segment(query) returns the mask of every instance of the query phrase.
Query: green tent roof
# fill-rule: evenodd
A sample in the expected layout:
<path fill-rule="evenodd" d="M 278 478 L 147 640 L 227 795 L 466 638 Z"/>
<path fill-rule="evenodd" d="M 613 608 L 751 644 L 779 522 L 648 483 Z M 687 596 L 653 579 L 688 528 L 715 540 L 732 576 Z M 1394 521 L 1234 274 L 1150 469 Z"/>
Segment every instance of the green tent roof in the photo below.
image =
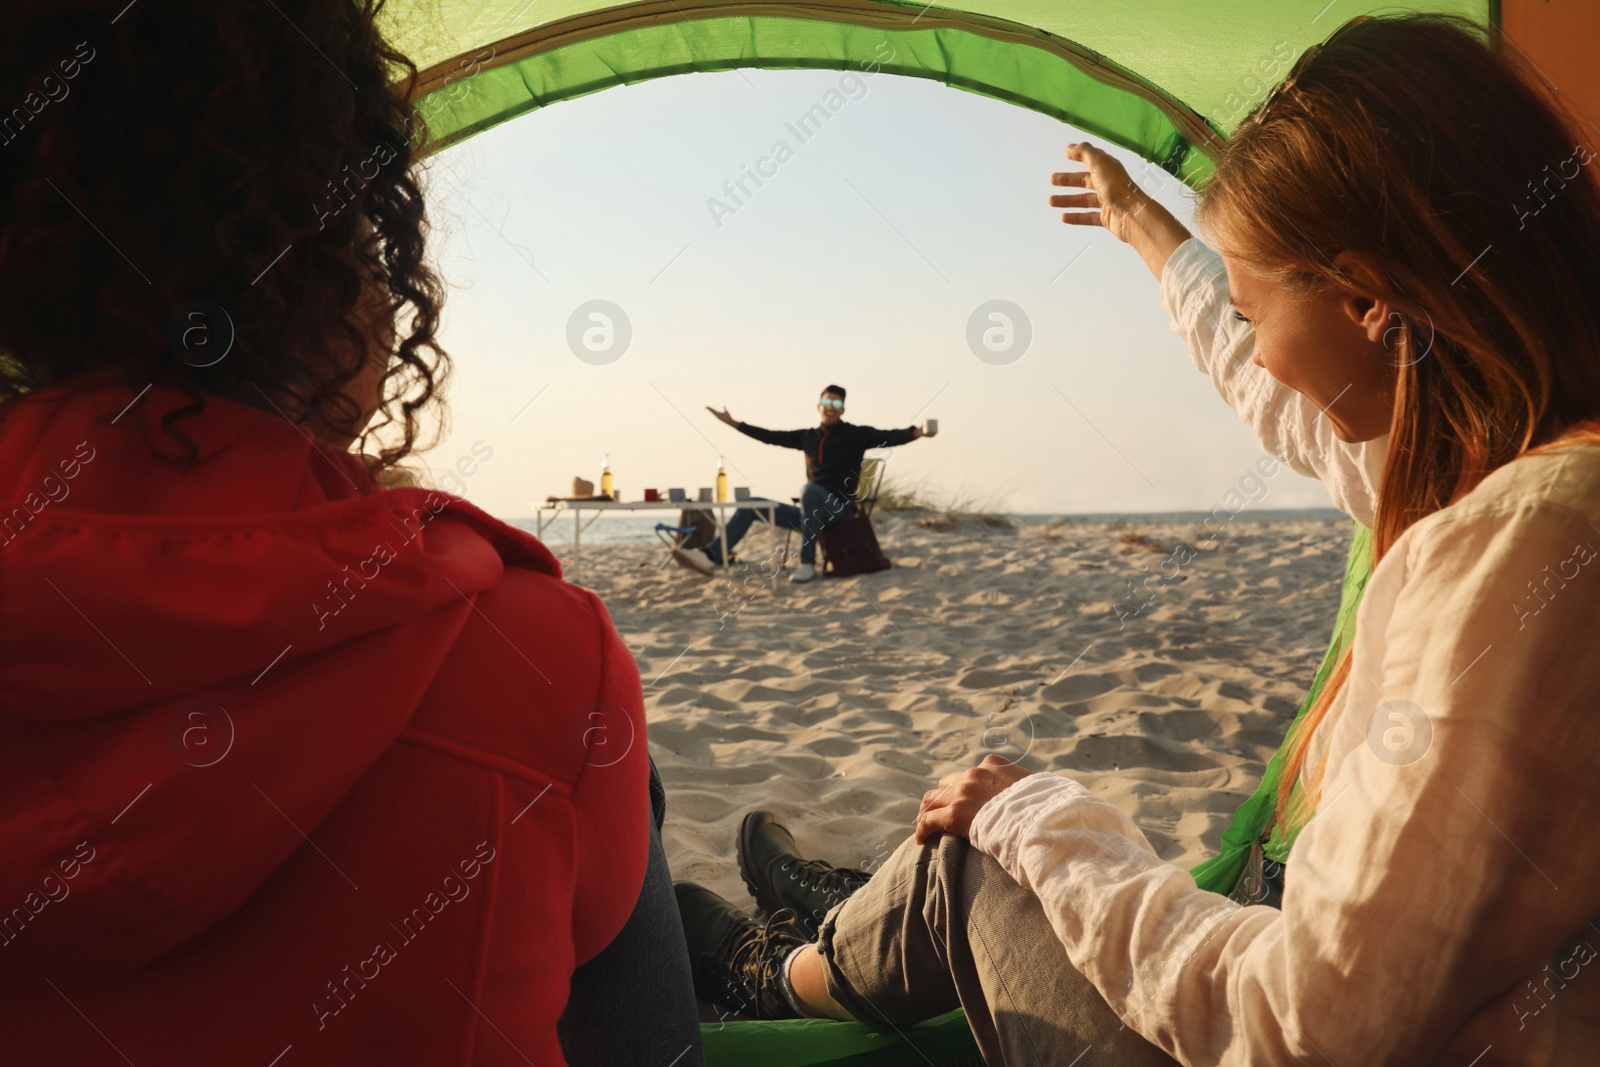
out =
<path fill-rule="evenodd" d="M 615 6 L 560 0 L 392 0 L 382 15 L 387 34 L 425 72 L 418 102 L 432 133 L 431 152 L 536 108 L 610 87 L 673 74 L 753 67 L 772 69 L 865 69 L 933 79 L 1048 114 L 1136 152 L 1194 183 L 1210 172 L 1208 153 L 1265 95 L 1302 51 L 1352 15 L 1373 10 L 1433 10 L 1489 21 L 1499 18 L 1494 0 L 1410 0 L 1380 5 L 1360 0 L 992 0 L 927 4 L 869 0 L 807 0 L 791 4 L 742 0 L 651 0 Z"/>

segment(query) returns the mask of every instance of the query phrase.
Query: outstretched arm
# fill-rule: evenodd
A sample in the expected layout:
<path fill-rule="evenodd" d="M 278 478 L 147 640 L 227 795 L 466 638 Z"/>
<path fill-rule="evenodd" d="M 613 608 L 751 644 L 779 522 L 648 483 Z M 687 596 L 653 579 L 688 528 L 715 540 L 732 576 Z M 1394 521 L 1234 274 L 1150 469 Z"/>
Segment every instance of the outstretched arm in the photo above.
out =
<path fill-rule="evenodd" d="M 922 437 L 929 436 L 921 427 L 914 426 L 902 429 L 880 429 L 869 426 L 858 426 L 857 430 L 862 438 L 874 442 L 866 447 L 872 448 L 891 447 L 905 444 Z"/>
<path fill-rule="evenodd" d="M 735 419 L 726 408 L 720 411 L 708 406 L 707 410 L 721 421 L 747 435 L 765 443 L 781 447 L 803 449 L 803 430 L 776 431 L 754 426 Z"/>
<path fill-rule="evenodd" d="M 1372 526 L 1388 437 L 1353 444 L 1339 440 L 1315 402 L 1274 380 L 1265 369 L 1254 364 L 1254 328 L 1235 317 L 1222 257 L 1191 235 L 1187 228 L 1136 184 L 1117 160 L 1089 143 L 1069 145 L 1067 158 L 1085 164 L 1085 170 L 1052 174 L 1052 184 L 1089 190 L 1082 193 L 1052 195 L 1051 205 L 1071 209 L 1061 216 L 1067 224 L 1101 226 L 1135 249 L 1161 283 L 1161 297 L 1172 319 L 1172 329 L 1183 336 L 1196 369 L 1208 374 L 1222 397 L 1250 427 L 1266 450 L 1299 473 L 1324 481 L 1336 506 L 1366 526 Z"/>

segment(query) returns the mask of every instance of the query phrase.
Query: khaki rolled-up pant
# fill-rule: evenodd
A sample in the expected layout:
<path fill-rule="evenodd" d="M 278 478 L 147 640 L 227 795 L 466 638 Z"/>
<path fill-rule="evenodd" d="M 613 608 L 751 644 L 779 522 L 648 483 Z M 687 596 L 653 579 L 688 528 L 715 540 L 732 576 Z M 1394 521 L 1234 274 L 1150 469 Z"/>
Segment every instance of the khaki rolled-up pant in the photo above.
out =
<path fill-rule="evenodd" d="M 986 1064 L 992 1067 L 1169 1067 L 1176 1062 L 1121 1022 L 1091 983 L 1072 965 L 1034 894 L 1017 883 L 990 857 L 970 847 L 964 838 L 946 834 L 921 847 L 909 837 L 864 887 L 829 911 L 819 930 L 818 945 L 829 993 L 861 1022 L 883 1027 L 906 1027 L 962 1006 Z"/>

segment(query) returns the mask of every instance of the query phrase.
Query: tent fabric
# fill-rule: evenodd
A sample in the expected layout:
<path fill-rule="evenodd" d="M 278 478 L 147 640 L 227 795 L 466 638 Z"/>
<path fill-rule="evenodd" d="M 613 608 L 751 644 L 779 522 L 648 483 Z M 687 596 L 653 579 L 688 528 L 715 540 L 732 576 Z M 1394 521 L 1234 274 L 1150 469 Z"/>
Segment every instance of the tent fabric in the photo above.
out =
<path fill-rule="evenodd" d="M 531 110 L 607 88 L 675 74 L 737 69 L 864 69 L 928 78 L 1039 111 L 1132 150 L 1196 186 L 1211 173 L 1209 155 L 1266 94 L 1303 50 L 1355 13 L 1378 6 L 1364 0 L 1219 0 L 1203 5 L 1187 0 L 968 0 L 963 4 L 860 0 L 808 0 L 786 3 L 751 0 L 648 0 L 615 6 L 570 0 L 394 0 L 380 16 L 391 39 L 423 72 L 416 100 L 429 128 L 424 151 L 437 151 Z M 1444 11 L 1486 23 L 1499 16 L 1495 0 L 1398 0 L 1382 9 Z"/>
<path fill-rule="evenodd" d="M 1068 43 L 1017 33 L 1008 27 L 926 15 L 915 21 L 915 9 L 888 6 L 889 18 L 880 18 L 882 5 L 855 2 L 822 4 L 828 19 L 747 14 L 753 4 L 716 4 L 726 14 L 712 17 L 709 4 L 694 21 L 658 17 L 678 6 L 669 0 L 631 6 L 650 10 L 617 26 L 586 27 L 550 40 L 514 41 L 476 54 L 465 69 L 453 64 L 433 71 L 418 105 L 430 128 L 429 149 L 435 151 L 535 108 L 607 88 L 663 75 L 757 67 L 772 69 L 840 69 L 930 78 L 1045 113 L 1152 158 L 1172 172 L 1193 180 L 1210 171 L 1208 158 L 1194 144 L 1218 144 L 1218 134 L 1194 114 L 1124 70 Z"/>
<path fill-rule="evenodd" d="M 1581 137 L 1592 145 L 1600 136 L 1600 64 L 1595 63 L 1595 47 L 1600 38 L 1600 5 L 1591 0 L 1503 0 L 1500 24 L 1511 47 L 1529 62 L 1576 122 Z"/>
<path fill-rule="evenodd" d="M 964 1013 L 959 1009 L 920 1024 L 897 1030 L 874 1029 L 863 1024 L 817 1019 L 770 1021 L 737 1021 L 702 1024 L 702 1037 L 707 1067 L 915 1067 L 984 1067 Z"/>

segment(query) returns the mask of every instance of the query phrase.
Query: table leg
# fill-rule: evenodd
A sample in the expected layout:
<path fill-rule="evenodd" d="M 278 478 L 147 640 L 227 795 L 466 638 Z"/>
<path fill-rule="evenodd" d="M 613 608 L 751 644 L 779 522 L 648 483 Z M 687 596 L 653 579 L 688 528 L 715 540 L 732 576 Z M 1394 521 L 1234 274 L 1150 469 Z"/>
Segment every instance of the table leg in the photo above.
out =
<path fill-rule="evenodd" d="M 581 557 L 581 509 L 573 509 L 574 517 L 574 571 L 576 574 Z"/>
<path fill-rule="evenodd" d="M 774 574 L 772 591 L 775 596 L 783 580 L 783 571 L 787 556 L 787 548 L 785 543 L 777 548 L 778 556 L 777 564 Z M 772 531 L 775 540 L 779 529 L 776 524 L 775 511 L 775 506 L 768 506 L 768 524 Z"/>
<path fill-rule="evenodd" d="M 726 530 L 726 506 L 719 502 L 718 507 L 719 535 L 723 565 L 725 569 L 730 566 Z"/>

